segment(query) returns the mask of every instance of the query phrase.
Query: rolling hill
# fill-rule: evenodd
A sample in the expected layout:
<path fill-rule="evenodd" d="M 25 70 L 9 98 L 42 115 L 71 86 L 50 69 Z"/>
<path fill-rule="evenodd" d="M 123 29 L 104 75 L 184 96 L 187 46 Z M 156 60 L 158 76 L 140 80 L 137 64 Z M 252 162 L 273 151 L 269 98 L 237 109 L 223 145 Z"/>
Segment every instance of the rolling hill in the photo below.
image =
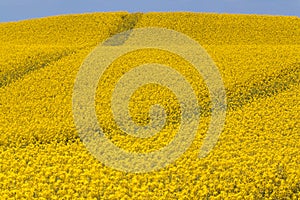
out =
<path fill-rule="evenodd" d="M 173 13 L 137 13 L 115 12 L 113 13 L 98 13 L 58 16 L 5 23 L 0 23 L 0 192 L 2 198 L 85 199 L 263 199 L 300 199 L 300 142 L 299 117 L 300 29 L 300 19 L 296 17 L 177 12 Z M 148 111 L 150 104 L 158 103 L 163 104 L 168 111 L 169 119 L 167 126 L 155 136 L 145 139 L 129 136 L 116 127 L 110 108 L 111 93 L 118 78 L 135 66 L 141 65 L 150 61 L 171 66 L 185 76 L 194 90 L 202 111 L 197 133 L 195 139 L 189 149 L 173 163 L 160 170 L 144 174 L 123 172 L 106 166 L 91 155 L 80 139 L 74 122 L 72 108 L 72 98 L 75 79 L 82 63 L 94 48 L 113 35 L 134 29 L 149 27 L 164 28 L 177 31 L 186 35 L 196 41 L 205 49 L 217 66 L 224 83 L 227 99 L 227 108 L 225 125 L 217 144 L 207 157 L 201 159 L 197 157 L 211 118 L 209 92 L 203 80 L 183 58 L 169 52 L 147 49 L 130 53 L 114 61 L 107 72 L 99 82 L 96 94 L 96 110 L 98 119 L 106 134 L 113 144 L 130 152 L 150 152 L 162 148 L 173 139 L 180 124 L 180 107 L 172 92 L 153 84 L 135 94 L 130 109 L 136 122 L 144 125 L 149 122 Z M 190 48 L 184 45 L 177 48 Z"/>

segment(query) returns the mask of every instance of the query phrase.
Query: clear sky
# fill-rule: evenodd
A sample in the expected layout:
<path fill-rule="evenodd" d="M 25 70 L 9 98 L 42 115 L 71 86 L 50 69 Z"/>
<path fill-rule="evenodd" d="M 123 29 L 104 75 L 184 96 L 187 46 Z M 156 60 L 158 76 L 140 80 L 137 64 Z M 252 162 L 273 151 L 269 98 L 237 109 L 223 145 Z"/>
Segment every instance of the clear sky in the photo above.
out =
<path fill-rule="evenodd" d="M 77 13 L 99 12 L 116 11 L 142 12 L 159 11 L 182 11 L 205 12 L 228 13 L 260 14 L 279 15 L 287 15 L 300 16 L 300 0 L 0 0 L 0 22 L 15 21 L 32 18 L 36 18 L 55 15 Z"/>

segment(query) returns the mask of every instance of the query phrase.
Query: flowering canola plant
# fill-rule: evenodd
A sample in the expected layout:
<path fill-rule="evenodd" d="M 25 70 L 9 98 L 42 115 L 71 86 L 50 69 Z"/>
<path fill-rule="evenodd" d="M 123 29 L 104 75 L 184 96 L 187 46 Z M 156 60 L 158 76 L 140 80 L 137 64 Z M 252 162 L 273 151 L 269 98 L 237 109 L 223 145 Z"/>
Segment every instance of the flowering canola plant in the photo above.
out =
<path fill-rule="evenodd" d="M 131 14 L 124 12 L 59 16 L 0 24 L 0 168 L 0 194 L 3 199 L 15 198 L 70 199 L 300 199 L 300 142 L 299 117 L 300 25 L 299 17 L 186 13 L 163 13 Z M 181 32 L 195 40 L 204 47 L 219 68 L 226 91 L 228 105 L 225 126 L 216 146 L 205 158 L 199 159 L 198 154 L 210 120 L 210 101 L 207 88 L 202 78 L 196 75 L 192 66 L 179 56 L 166 51 L 154 49 L 146 49 L 129 53 L 120 57 L 114 61 L 100 79 L 96 93 L 96 111 L 99 122 L 103 128 L 107 137 L 117 146 L 131 152 L 150 152 L 162 148 L 172 140 L 180 124 L 180 106 L 172 91 L 155 84 L 148 84 L 136 91 L 132 97 L 129 108 L 135 122 L 144 125 L 148 123 L 148 107 L 159 102 L 168 112 L 168 120 L 166 126 L 154 136 L 146 139 L 132 137 L 120 131 L 114 121 L 110 106 L 110 95 L 118 79 L 132 67 L 151 62 L 161 63 L 176 69 L 188 80 L 195 92 L 202 110 L 196 137 L 189 149 L 173 163 L 162 169 L 147 173 L 126 173 L 107 167 L 91 155 L 81 141 L 74 124 L 72 112 L 72 95 L 75 78 L 82 62 L 97 44 L 118 32 L 143 27 L 163 27 Z"/>

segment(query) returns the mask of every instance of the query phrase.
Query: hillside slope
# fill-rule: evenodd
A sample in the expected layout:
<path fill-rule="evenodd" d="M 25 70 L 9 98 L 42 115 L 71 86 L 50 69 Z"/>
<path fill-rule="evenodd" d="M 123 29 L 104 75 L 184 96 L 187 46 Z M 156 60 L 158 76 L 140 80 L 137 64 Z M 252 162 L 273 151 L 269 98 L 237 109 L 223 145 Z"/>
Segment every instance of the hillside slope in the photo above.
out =
<path fill-rule="evenodd" d="M 192 13 L 137 13 L 117 12 L 59 16 L 0 24 L 0 181 L 0 195 L 5 198 L 32 198 L 42 197 L 49 199 L 64 197 L 72 199 L 76 198 L 117 199 L 123 197 L 127 199 L 183 199 L 236 199 L 240 198 L 253 199 L 300 199 L 299 113 L 300 27 L 300 18 L 294 17 Z M 140 152 L 147 152 L 159 149 L 172 140 L 180 123 L 178 107 L 170 92 L 161 92 L 158 87 L 149 88 L 157 92 L 161 102 L 169 106 L 176 123 L 170 124 L 156 136 L 144 140 L 139 138 L 130 137 L 117 129 L 110 110 L 110 93 L 119 77 L 136 65 L 144 64 L 150 61 L 170 65 L 186 76 L 196 93 L 202 113 L 196 138 L 189 150 L 174 163 L 159 171 L 145 174 L 135 174 L 122 172 L 106 167 L 91 155 L 80 140 L 74 122 L 72 110 L 72 93 L 77 73 L 83 61 L 96 46 L 112 35 L 135 28 L 158 27 L 171 29 L 183 33 L 197 41 L 204 47 L 219 68 L 226 91 L 228 107 L 225 127 L 217 145 L 207 157 L 199 160 L 197 156 L 210 119 L 210 108 L 208 91 L 201 77 L 194 73 L 191 65 L 174 54 L 152 50 L 145 50 L 129 54 L 111 64 L 108 72 L 99 83 L 96 96 L 96 109 L 100 124 L 109 132 L 105 134 L 116 145 L 129 151 Z M 141 123 L 147 123 L 148 109 L 132 105 L 133 116 Z M 133 101 L 138 101 L 141 97 L 144 104 L 157 102 L 151 99 L 151 90 L 137 93 Z"/>

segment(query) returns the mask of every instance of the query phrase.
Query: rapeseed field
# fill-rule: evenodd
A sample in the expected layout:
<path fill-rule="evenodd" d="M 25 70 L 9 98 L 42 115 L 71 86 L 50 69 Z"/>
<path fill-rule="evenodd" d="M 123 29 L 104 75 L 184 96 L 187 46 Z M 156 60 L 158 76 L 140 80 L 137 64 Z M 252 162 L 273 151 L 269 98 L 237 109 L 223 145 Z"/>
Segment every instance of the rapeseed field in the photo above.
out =
<path fill-rule="evenodd" d="M 139 13 L 115 12 L 60 16 L 5 23 L 0 24 L 0 199 L 196 199 L 300 199 L 300 99 L 299 95 L 300 53 L 300 19 L 296 17 L 195 13 Z M 156 27 L 170 29 L 184 34 L 196 41 L 205 49 L 217 66 L 224 83 L 227 104 L 225 125 L 216 145 L 206 157 L 199 159 L 198 155 L 211 119 L 209 92 L 202 78 L 195 73 L 193 66 L 181 57 L 170 52 L 154 49 L 146 49 L 131 52 L 115 60 L 100 79 L 95 96 L 95 107 L 99 123 L 113 144 L 129 152 L 139 152 L 148 153 L 162 148 L 172 141 L 180 125 L 180 106 L 176 97 L 172 91 L 155 84 L 146 85 L 134 93 L 129 106 L 134 120 L 143 126 L 149 123 L 149 106 L 159 103 L 167 110 L 168 120 L 164 128 L 157 134 L 148 138 L 138 138 L 123 133 L 116 124 L 110 106 L 111 95 L 117 81 L 133 67 L 151 62 L 167 65 L 175 69 L 186 78 L 194 90 L 201 110 L 199 124 L 194 141 L 185 153 L 174 162 L 159 170 L 146 173 L 135 173 L 125 172 L 108 167 L 96 159 L 87 149 L 79 136 L 74 121 L 72 107 L 72 98 L 75 79 L 84 60 L 96 46 L 115 34 L 137 28 Z"/>

